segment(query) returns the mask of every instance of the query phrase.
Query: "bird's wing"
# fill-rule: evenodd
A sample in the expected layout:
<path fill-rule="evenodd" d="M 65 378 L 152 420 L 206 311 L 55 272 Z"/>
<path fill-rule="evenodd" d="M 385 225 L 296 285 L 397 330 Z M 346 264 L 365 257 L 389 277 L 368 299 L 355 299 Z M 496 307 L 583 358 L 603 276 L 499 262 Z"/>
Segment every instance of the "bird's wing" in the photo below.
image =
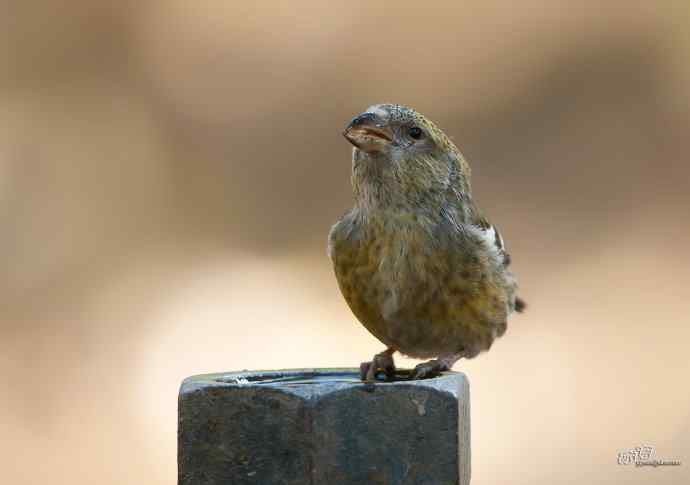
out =
<path fill-rule="evenodd" d="M 506 249 L 504 241 L 497 227 L 489 222 L 480 212 L 475 206 L 471 225 L 476 228 L 479 235 L 486 243 L 487 247 L 496 251 L 504 266 L 507 267 L 511 264 L 511 257 Z M 526 307 L 526 302 L 522 299 L 516 296 L 514 304 L 515 311 L 519 312 L 523 312 Z"/>
<path fill-rule="evenodd" d="M 475 205 L 470 223 L 477 229 L 481 238 L 484 239 L 489 249 L 493 249 L 499 253 L 503 259 L 503 262 L 507 267 L 510 263 L 510 255 L 507 253 L 504 241 L 497 227 L 489 222 L 487 218 L 486 218 Z"/>

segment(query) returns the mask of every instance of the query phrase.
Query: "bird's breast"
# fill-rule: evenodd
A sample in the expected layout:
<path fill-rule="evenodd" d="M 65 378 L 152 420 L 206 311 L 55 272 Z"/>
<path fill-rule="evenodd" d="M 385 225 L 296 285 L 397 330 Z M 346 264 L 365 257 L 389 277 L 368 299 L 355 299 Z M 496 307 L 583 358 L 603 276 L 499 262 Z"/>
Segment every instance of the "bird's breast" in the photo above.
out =
<path fill-rule="evenodd" d="M 342 294 L 355 315 L 373 334 L 386 343 L 390 340 L 390 322 L 397 321 L 401 311 L 429 298 L 448 269 L 446 262 L 433 256 L 435 243 L 429 221 L 421 220 L 422 216 L 409 213 L 385 214 L 368 218 L 343 229 L 342 233 L 331 235 L 331 248 L 335 272 Z"/>
<path fill-rule="evenodd" d="M 396 213 L 361 220 L 355 219 L 335 227 L 331 235 L 331 251 L 336 275 L 341 291 L 354 314 L 367 329 L 385 344 L 413 356 L 439 355 L 443 352 L 454 352 L 461 348 L 473 355 L 488 348 L 492 340 L 503 332 L 514 285 L 505 269 L 494 261 L 491 250 L 480 238 L 464 239 L 447 227 L 435 225 L 424 214 Z"/>

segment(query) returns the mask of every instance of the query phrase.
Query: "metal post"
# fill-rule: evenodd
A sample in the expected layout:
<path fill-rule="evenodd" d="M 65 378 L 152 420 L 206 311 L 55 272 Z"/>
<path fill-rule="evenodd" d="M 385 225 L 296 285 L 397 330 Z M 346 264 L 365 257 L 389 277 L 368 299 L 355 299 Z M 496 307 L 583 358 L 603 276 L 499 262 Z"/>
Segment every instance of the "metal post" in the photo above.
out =
<path fill-rule="evenodd" d="M 468 485 L 470 480 L 469 383 L 463 374 L 450 372 L 434 379 L 370 384 L 361 383 L 356 369 L 304 369 L 283 371 L 240 372 L 194 376 L 183 381 L 179 396 L 178 473 L 180 485 L 237 485 L 248 484 L 271 485 L 341 485 L 387 484 Z"/>

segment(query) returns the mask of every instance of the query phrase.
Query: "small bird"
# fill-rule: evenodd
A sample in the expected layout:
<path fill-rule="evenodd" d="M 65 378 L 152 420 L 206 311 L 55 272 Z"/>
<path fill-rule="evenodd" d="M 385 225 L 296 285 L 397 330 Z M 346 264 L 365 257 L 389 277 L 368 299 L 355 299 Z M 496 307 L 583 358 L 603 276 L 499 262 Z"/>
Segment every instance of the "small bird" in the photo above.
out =
<path fill-rule="evenodd" d="M 328 251 L 341 292 L 356 318 L 388 348 L 360 366 L 362 380 L 373 382 L 381 371 L 392 380 L 396 373 L 393 356 L 396 351 L 414 358 L 433 359 L 416 366 L 410 375 L 413 379 L 434 377 L 451 368 L 461 358 L 471 358 L 489 349 L 495 339 L 505 333 L 509 314 L 525 309 L 525 302 L 516 296 L 517 282 L 509 267 L 510 259 L 499 231 L 484 217 L 473 199 L 470 184 L 470 167 L 456 146 L 435 124 L 411 108 L 396 104 L 377 104 L 351 120 L 343 134 L 353 147 L 351 180 L 354 194 L 354 206 L 330 229 Z"/>

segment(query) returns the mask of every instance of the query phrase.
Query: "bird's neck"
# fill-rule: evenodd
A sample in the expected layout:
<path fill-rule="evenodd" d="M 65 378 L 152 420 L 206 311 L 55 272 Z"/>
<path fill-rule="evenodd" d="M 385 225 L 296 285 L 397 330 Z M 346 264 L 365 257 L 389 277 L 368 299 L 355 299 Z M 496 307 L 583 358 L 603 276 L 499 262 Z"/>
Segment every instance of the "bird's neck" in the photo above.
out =
<path fill-rule="evenodd" d="M 353 161 L 352 182 L 356 207 L 363 211 L 382 209 L 421 210 L 436 212 L 449 204 L 454 205 L 460 202 L 459 193 L 470 195 L 469 183 L 465 179 L 459 180 L 453 172 L 439 170 L 438 174 L 423 173 L 423 175 L 405 170 L 400 170 L 400 166 L 394 164 L 372 160 Z"/>
<path fill-rule="evenodd" d="M 413 207 L 416 198 L 411 187 L 405 186 L 405 181 L 388 162 L 382 162 L 374 160 L 353 162 L 352 184 L 356 206 L 363 211 L 370 210 Z"/>

